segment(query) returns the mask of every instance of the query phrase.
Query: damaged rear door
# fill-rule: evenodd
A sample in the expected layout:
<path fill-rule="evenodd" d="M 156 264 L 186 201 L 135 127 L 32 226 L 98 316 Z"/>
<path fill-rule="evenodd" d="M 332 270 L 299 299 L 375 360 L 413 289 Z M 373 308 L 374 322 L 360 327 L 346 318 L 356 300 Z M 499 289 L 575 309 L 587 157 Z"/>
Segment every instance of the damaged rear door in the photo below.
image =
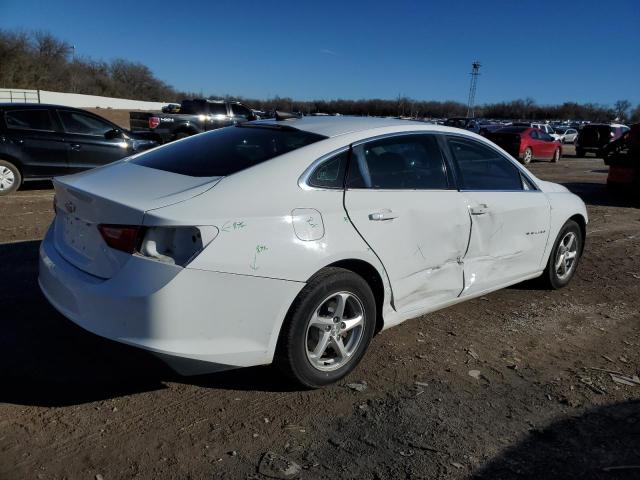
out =
<path fill-rule="evenodd" d="M 547 197 L 508 159 L 495 149 L 479 141 L 458 136 L 447 136 L 461 194 L 466 198 L 472 225 L 468 251 L 463 259 L 465 276 L 464 296 L 497 288 L 524 278 L 540 271 L 544 252 L 549 233 L 550 207 Z"/>
<path fill-rule="evenodd" d="M 384 265 L 392 287 L 394 308 L 399 311 L 423 310 L 457 297 L 463 288 L 463 269 L 460 259 L 465 254 L 469 240 L 470 220 L 465 200 L 455 188 L 443 158 L 436 135 L 420 133 L 404 134 L 387 136 L 353 145 L 345 195 L 345 208 L 353 225 Z"/>

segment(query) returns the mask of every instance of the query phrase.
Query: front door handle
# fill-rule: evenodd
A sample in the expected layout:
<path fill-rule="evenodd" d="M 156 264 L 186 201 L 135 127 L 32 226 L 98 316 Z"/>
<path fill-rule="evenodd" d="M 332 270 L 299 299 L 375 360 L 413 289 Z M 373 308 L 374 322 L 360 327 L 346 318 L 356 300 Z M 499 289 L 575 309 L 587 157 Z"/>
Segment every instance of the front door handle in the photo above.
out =
<path fill-rule="evenodd" d="M 368 215 L 369 220 L 376 221 L 382 221 L 391 220 L 396 218 L 400 216 L 389 209 L 384 209 L 377 212 L 374 212 Z"/>
<path fill-rule="evenodd" d="M 70 146 L 71 150 L 76 151 L 82 150 L 81 149 L 81 145 L 79 144 L 71 144 Z"/>
<path fill-rule="evenodd" d="M 470 207 L 470 211 L 472 215 L 482 215 L 488 212 L 489 208 L 487 204 L 477 204 L 479 205 L 472 206 Z"/>

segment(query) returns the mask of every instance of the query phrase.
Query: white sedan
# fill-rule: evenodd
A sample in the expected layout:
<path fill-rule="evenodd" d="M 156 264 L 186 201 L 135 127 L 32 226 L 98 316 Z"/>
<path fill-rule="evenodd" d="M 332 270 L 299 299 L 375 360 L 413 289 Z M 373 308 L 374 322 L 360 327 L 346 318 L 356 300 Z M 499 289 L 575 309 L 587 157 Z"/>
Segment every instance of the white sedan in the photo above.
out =
<path fill-rule="evenodd" d="M 576 129 L 563 127 L 555 130 L 559 135 L 558 139 L 563 143 L 574 143 L 578 135 L 578 131 Z"/>
<path fill-rule="evenodd" d="M 375 333 L 410 319 L 537 276 L 552 289 L 565 286 L 575 273 L 584 244 L 587 215 L 584 203 L 562 186 L 537 179 L 502 150 L 479 135 L 463 130 L 402 120 L 319 116 L 299 118 L 279 114 L 276 119 L 253 122 L 193 136 L 100 168 L 54 180 L 56 216 L 40 248 L 40 287 L 52 305 L 75 323 L 96 334 L 159 354 L 178 371 L 186 374 L 273 363 L 306 387 L 318 387 L 341 379 L 359 363 Z"/>

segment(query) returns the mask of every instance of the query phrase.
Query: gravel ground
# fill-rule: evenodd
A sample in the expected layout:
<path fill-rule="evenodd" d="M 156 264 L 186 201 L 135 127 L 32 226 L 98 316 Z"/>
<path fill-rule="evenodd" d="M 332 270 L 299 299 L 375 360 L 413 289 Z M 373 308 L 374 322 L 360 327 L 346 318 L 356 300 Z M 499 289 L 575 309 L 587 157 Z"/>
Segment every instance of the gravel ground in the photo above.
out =
<path fill-rule="evenodd" d="M 563 183 L 587 201 L 590 217 L 585 256 L 571 285 L 560 291 L 541 290 L 533 283 L 522 284 L 402 324 L 377 336 L 363 362 L 345 382 L 317 391 L 296 391 L 267 366 L 198 377 L 178 377 L 150 354 L 93 336 L 73 325 L 50 307 L 37 288 L 37 245 L 52 217 L 50 183 L 33 184 L 11 197 L 0 199 L 0 255 L 2 330 L 0 337 L 0 479 L 47 478 L 91 479 L 226 478 L 262 479 L 288 471 L 304 479 L 339 478 L 378 479 L 405 478 L 520 478 L 535 479 L 600 478 L 605 479 L 640 478 L 640 387 L 614 382 L 615 374 L 630 376 L 640 374 L 640 211 L 638 205 L 605 191 L 606 168 L 600 159 L 566 157 L 559 164 L 533 163 L 530 169 L 541 178 Z"/>

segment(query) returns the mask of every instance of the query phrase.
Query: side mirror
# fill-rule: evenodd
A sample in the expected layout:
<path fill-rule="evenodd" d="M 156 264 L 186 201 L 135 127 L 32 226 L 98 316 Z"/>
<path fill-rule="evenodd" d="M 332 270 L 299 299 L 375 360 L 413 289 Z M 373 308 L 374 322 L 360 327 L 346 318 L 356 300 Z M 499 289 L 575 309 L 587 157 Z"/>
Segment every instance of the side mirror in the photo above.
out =
<path fill-rule="evenodd" d="M 105 132 L 104 137 L 108 140 L 119 138 L 123 138 L 123 134 L 122 130 L 118 129 L 112 129 Z"/>

